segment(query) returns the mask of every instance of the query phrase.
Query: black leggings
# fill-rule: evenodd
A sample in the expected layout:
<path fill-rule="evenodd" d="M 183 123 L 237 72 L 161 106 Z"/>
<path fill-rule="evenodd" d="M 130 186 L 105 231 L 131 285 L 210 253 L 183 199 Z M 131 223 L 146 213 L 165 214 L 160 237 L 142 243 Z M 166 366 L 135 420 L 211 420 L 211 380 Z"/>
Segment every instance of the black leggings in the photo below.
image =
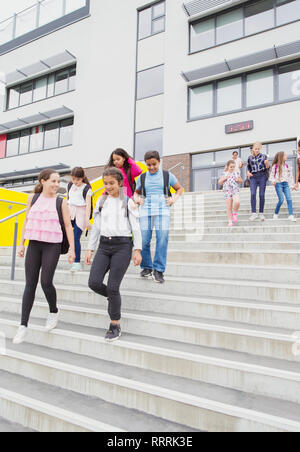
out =
<path fill-rule="evenodd" d="M 105 243 L 101 242 L 99 249 L 95 256 L 91 270 L 89 281 L 89 285 L 90 289 L 108 299 L 108 313 L 112 321 L 119 321 L 121 317 L 121 305 L 120 286 L 123 279 L 130 264 L 133 246 L 132 241 L 121 242 L 116 239 L 113 239 Z M 103 282 L 105 276 L 108 271 L 110 270 L 107 287 Z"/>
<path fill-rule="evenodd" d="M 61 249 L 61 244 L 56 244 L 34 241 L 30 241 L 26 255 L 25 265 L 26 283 L 22 304 L 22 318 L 21 325 L 22 325 L 27 327 L 30 315 L 33 305 L 40 272 L 42 268 L 41 277 L 41 284 L 50 308 L 50 313 L 57 313 L 57 297 L 55 288 L 53 282 L 54 274 L 60 257 Z"/>

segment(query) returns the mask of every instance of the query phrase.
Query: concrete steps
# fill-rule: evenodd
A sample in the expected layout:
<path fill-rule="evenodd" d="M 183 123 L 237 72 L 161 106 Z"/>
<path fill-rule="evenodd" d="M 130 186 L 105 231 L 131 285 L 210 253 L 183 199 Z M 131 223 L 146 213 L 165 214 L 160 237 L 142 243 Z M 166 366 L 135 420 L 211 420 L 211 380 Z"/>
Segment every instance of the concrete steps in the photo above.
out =
<path fill-rule="evenodd" d="M 147 431 L 300 431 L 300 357 L 297 347 L 300 325 L 300 252 L 300 224 L 287 221 L 287 209 L 283 206 L 279 221 L 271 220 L 277 199 L 273 187 L 267 189 L 266 222 L 249 222 L 250 190 L 241 190 L 242 205 L 238 225 L 228 231 L 223 193 L 188 194 L 172 210 L 172 226 L 165 286 L 139 278 L 139 270 L 131 266 L 122 284 L 123 315 L 121 339 L 112 345 L 105 343 L 103 337 L 109 322 L 107 315 L 107 301 L 91 292 L 87 287 L 89 266 L 81 272 L 71 275 L 66 257 L 61 258 L 55 278 L 61 315 L 58 328 L 49 334 L 43 330 L 48 309 L 39 286 L 26 342 L 17 348 L 11 342 L 19 323 L 24 281 L 24 261 L 17 259 L 16 282 L 9 281 L 11 248 L 0 248 L 0 330 L 7 338 L 6 354 L 0 359 L 0 392 L 4 407 L 0 417 L 37 431 L 101 431 L 106 429 Z M 296 216 L 300 210 L 300 198 L 298 193 L 293 195 Z M 83 254 L 88 245 L 85 237 L 82 242 Z M 34 385 L 36 392 L 28 391 Z M 81 421 L 74 415 L 78 412 Z"/>

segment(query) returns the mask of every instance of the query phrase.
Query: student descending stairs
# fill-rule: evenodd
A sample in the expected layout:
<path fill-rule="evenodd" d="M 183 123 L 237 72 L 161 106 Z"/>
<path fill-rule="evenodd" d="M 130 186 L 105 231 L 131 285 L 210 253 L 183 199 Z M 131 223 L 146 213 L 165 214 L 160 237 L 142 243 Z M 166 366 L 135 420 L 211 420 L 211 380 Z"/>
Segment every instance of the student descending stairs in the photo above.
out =
<path fill-rule="evenodd" d="M 229 432 L 250 431 L 300 431 L 300 194 L 294 194 L 294 205 L 299 224 L 289 222 L 287 209 L 282 208 L 279 220 L 271 220 L 277 200 L 274 189 L 268 187 L 266 197 L 265 222 L 249 222 L 249 190 L 242 190 L 239 224 L 228 231 L 222 193 L 186 194 L 182 199 L 184 215 L 178 203 L 173 211 L 173 229 L 171 234 L 165 285 L 159 285 L 150 280 L 142 280 L 137 269 L 131 267 L 122 287 L 123 301 L 122 338 L 113 345 L 104 343 L 104 331 L 107 326 L 107 301 L 88 290 L 88 268 L 72 275 L 65 257 L 60 259 L 56 280 L 61 317 L 58 328 L 50 333 L 43 331 L 48 308 L 40 288 L 33 312 L 26 342 L 17 347 L 11 344 L 19 323 L 24 280 L 23 261 L 17 260 L 16 281 L 10 282 L 11 248 L 0 249 L 0 332 L 6 335 L 6 351 L 0 358 L 0 429 L 50 431 L 150 431 L 154 432 L 215 431 Z M 5 338 L 0 336 L 0 348 Z"/>

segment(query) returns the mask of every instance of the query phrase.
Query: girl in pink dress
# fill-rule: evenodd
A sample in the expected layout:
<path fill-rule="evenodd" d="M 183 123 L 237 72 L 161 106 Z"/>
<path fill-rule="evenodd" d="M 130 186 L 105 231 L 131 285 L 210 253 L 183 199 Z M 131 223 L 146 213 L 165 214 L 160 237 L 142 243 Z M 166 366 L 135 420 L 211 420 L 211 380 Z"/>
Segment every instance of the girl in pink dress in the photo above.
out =
<path fill-rule="evenodd" d="M 64 226 L 70 247 L 69 252 L 68 260 L 71 265 L 74 261 L 75 257 L 74 240 L 73 231 L 70 219 L 70 213 L 66 200 L 61 201 L 57 197 L 57 193 L 60 186 L 60 175 L 50 168 L 42 171 L 39 177 L 39 182 L 35 189 L 34 194 L 28 197 L 27 210 L 21 238 L 21 241 L 18 253 L 19 258 L 24 258 L 25 254 L 25 240 L 29 240 L 29 245 L 27 250 L 25 263 L 26 285 L 23 297 L 22 306 L 22 316 L 21 325 L 14 339 L 14 343 L 17 344 L 24 342 L 28 328 L 28 322 L 33 305 L 40 272 L 41 270 L 41 284 L 50 309 L 50 313 L 46 323 L 45 331 L 49 332 L 57 326 L 58 320 L 57 297 L 53 281 L 55 271 L 62 251 L 63 233 L 62 227 Z"/>
<path fill-rule="evenodd" d="M 142 174 L 143 171 L 141 169 L 129 155 L 125 150 L 119 148 L 114 151 L 111 156 L 107 168 L 111 167 L 115 167 L 121 170 L 124 180 L 124 194 L 130 198 L 132 198 L 135 191 L 135 179 Z"/>

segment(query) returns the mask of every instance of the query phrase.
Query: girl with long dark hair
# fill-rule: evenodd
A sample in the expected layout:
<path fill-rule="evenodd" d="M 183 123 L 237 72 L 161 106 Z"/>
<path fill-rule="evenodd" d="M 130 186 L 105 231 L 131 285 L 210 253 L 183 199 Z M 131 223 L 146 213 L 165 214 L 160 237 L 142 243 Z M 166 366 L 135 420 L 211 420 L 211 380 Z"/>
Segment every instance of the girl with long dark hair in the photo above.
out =
<path fill-rule="evenodd" d="M 131 199 L 135 191 L 136 184 L 135 183 L 135 179 L 142 174 L 143 171 L 141 169 L 129 155 L 124 149 L 118 148 L 111 155 L 107 168 L 116 167 L 122 172 L 123 176 L 123 183 L 125 195 L 126 195 Z"/>

